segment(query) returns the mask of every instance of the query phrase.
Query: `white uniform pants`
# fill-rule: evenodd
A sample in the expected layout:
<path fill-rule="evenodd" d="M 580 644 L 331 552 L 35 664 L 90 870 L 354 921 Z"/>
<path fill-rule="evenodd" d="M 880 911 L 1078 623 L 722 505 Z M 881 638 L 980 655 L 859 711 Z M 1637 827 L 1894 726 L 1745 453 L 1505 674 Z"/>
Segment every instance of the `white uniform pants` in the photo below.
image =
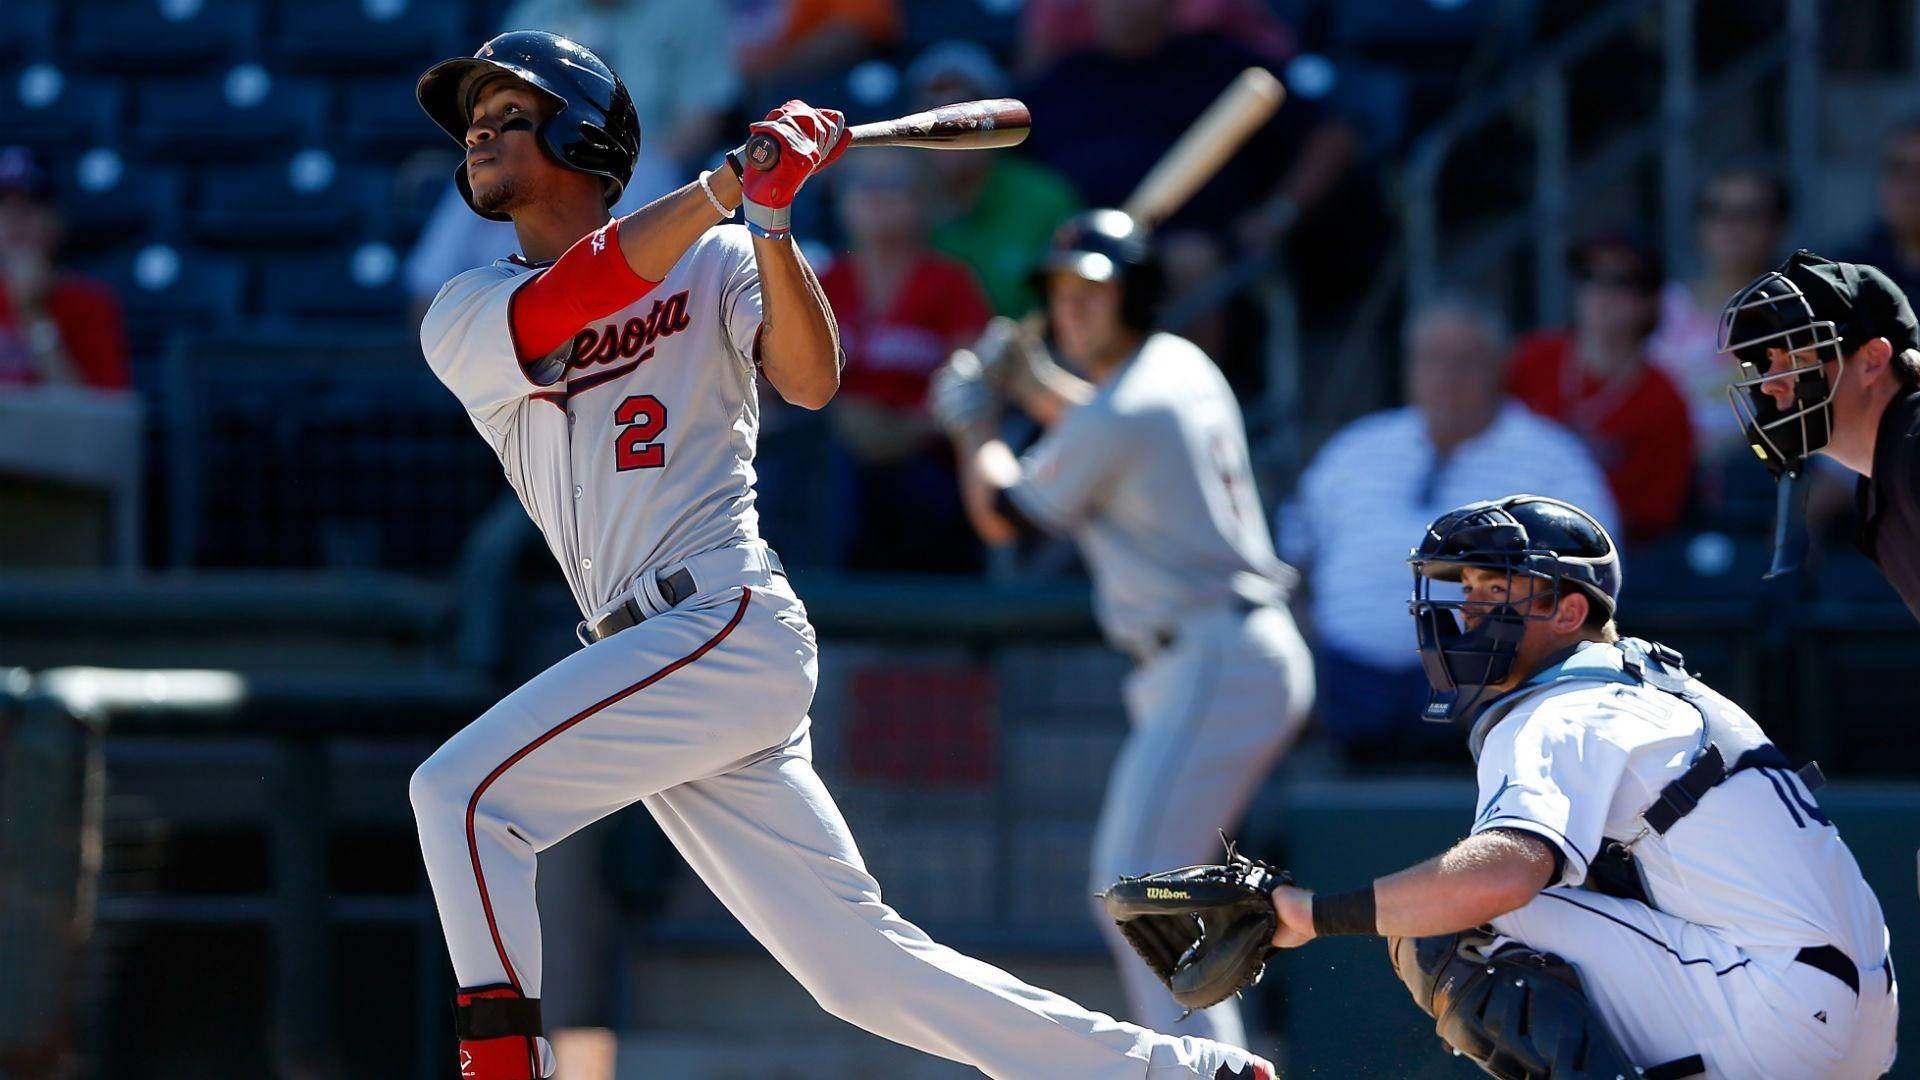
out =
<path fill-rule="evenodd" d="M 1858 995 L 1834 975 L 1791 959 L 1797 949 L 1777 949 L 1766 955 L 1738 948 L 1715 931 L 1633 902 L 1573 888 L 1554 888 L 1491 924 L 1498 933 L 1563 957 L 1579 969 L 1586 992 L 1635 1063 L 1645 1068 L 1700 1053 L 1712 1080 L 1864 1080 L 1882 1075 L 1893 1063 L 1898 996 L 1883 964 L 1860 973 Z"/>
<path fill-rule="evenodd" d="M 765 577 L 749 589 L 734 587 L 703 596 L 575 653 L 521 687 L 443 745 L 414 774 L 411 789 L 425 861 L 460 986 L 511 983 L 529 998 L 541 995 L 541 944 L 534 899 L 536 854 L 596 819 L 642 800 L 694 869 L 743 925 L 833 1014 L 884 1037 L 979 1069 L 990 1076 L 1023 1080 L 1213 1080 L 1220 1066 L 1242 1067 L 1246 1057 L 1200 1040 L 1164 1036 L 1094 1013 L 932 941 L 883 902 L 839 812 L 812 769 L 807 715 L 816 677 L 814 632 L 783 578 Z"/>
<path fill-rule="evenodd" d="M 1197 616 L 1182 626 L 1173 644 L 1133 671 L 1126 682 L 1125 695 L 1132 730 L 1114 766 L 1096 831 L 1090 866 L 1090 893 L 1104 889 L 1122 874 L 1142 874 L 1221 859 L 1220 830 L 1233 834 L 1255 789 L 1297 735 L 1314 696 L 1314 675 L 1310 655 L 1287 611 L 1261 607 L 1250 613 L 1224 609 Z M 1128 944 L 1096 898 L 1093 912 L 1120 970 L 1133 1021 L 1149 1027 L 1244 1046 L 1247 1036 L 1234 998 L 1180 1020 L 1183 1009 Z"/>

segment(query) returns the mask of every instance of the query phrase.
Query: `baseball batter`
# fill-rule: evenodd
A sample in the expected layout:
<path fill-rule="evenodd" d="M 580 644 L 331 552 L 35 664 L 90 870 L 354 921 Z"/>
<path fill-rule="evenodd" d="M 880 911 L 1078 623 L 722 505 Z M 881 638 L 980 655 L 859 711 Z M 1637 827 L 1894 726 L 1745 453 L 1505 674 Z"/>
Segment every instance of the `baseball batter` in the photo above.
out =
<path fill-rule="evenodd" d="M 977 353 L 962 351 L 937 377 L 931 405 L 955 440 L 971 519 L 988 542 L 1006 543 L 1030 526 L 1071 535 L 1079 542 L 1096 586 L 1097 612 L 1106 637 L 1137 663 L 1124 689 L 1132 729 L 1113 770 L 1096 830 L 1090 869 L 1095 891 L 1117 877 L 1175 863 L 1201 861 L 1218 851 L 1219 831 L 1235 828 L 1253 791 L 1300 728 L 1314 691 L 1311 660 L 1285 606 L 1294 572 L 1276 558 L 1252 477 L 1241 412 L 1227 381 L 1201 349 L 1175 335 L 1152 332 L 1160 271 L 1144 230 L 1120 210 L 1093 210 L 1063 224 L 1037 274 L 1060 350 L 1096 380 L 1091 385 L 1061 369 L 1009 322 L 997 322 Z M 1186 1015 L 1153 974 L 1139 965 L 1113 922 L 1096 905 L 1096 919 L 1116 956 L 1136 1021 L 1244 1046 L 1246 1034 L 1234 1000 Z M 1049 428 L 1021 463 L 991 433 L 997 386 Z"/>
<path fill-rule="evenodd" d="M 1168 1037 L 1099 1015 L 935 943 L 888 907 L 811 764 L 808 711 L 817 678 L 815 635 L 775 556 L 757 536 L 753 461 L 757 429 L 756 371 L 791 402 L 818 409 L 837 389 L 839 356 L 833 318 L 788 234 L 789 205 L 801 185 L 843 149 L 841 115 L 790 101 L 752 128 L 779 141 L 779 158 L 766 172 L 732 163 L 618 221 L 607 217 L 635 163 L 640 135 L 626 90 L 599 58 L 564 37 L 519 30 L 428 71 L 416 91 L 423 108 L 467 150 L 455 182 L 476 213 L 513 221 L 523 255 L 464 273 L 443 287 L 421 326 L 427 362 L 467 410 L 556 557 L 581 610 L 584 648 L 522 686 L 448 741 L 419 768 L 410 784 L 423 852 L 458 983 L 456 1018 L 463 1078 L 521 1080 L 552 1075 L 553 1057 L 540 1026 L 541 949 L 534 897 L 537 854 L 594 820 L 640 801 L 728 908 L 831 1013 L 882 1036 L 1007 1079 L 1272 1078 L 1272 1066 L 1246 1052 L 1199 1039 Z M 743 207 L 747 227 L 714 227 Z"/>

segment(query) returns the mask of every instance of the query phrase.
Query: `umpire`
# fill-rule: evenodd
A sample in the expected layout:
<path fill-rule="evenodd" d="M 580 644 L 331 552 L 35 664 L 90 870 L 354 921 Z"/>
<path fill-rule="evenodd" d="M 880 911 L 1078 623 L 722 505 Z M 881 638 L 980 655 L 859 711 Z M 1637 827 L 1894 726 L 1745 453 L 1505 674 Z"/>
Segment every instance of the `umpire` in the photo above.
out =
<path fill-rule="evenodd" d="M 1880 568 L 1916 617 L 1920 619 L 1920 328 L 1906 296 L 1883 272 L 1872 266 L 1831 261 L 1803 249 L 1743 288 L 1727 303 L 1720 320 L 1719 351 L 1734 355 L 1741 371 L 1728 393 L 1753 450 L 1777 478 L 1798 477 L 1809 454 L 1822 453 L 1858 474 L 1856 543 Z"/>

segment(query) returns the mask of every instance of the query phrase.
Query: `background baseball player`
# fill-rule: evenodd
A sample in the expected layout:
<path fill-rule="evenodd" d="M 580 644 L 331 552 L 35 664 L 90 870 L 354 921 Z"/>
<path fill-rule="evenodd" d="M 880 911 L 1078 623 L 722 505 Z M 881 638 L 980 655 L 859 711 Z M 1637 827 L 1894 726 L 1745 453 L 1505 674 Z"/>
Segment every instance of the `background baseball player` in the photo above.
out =
<path fill-rule="evenodd" d="M 1314 694 L 1310 657 L 1285 606 L 1295 574 L 1275 556 L 1250 468 L 1242 417 L 1233 393 L 1213 362 L 1193 344 L 1172 334 L 1152 332 L 1161 274 L 1146 233 L 1121 211 L 1106 209 L 1084 212 L 1061 227 L 1038 272 L 1058 348 L 1094 382 L 1064 372 L 1021 330 L 1001 319 L 981 344 L 989 363 L 964 350 L 937 377 L 931 405 L 956 442 L 970 519 L 986 541 L 1006 545 L 1024 529 L 1041 528 L 1076 538 L 1096 584 L 1098 617 L 1108 640 L 1136 660 L 1124 692 L 1132 730 L 1115 764 L 1095 834 L 1090 873 L 1096 890 L 1119 875 L 1205 858 L 1217 850 L 1219 830 L 1235 827 L 1257 785 L 1297 733 Z M 1244 1046 L 1246 1036 L 1236 1003 L 1229 1000 L 1185 1018 L 1153 975 L 1141 968 L 1109 918 L 1097 918 L 1117 958 L 1135 1020 L 1163 1030 L 1184 1030 Z M 994 384 L 1049 430 L 1021 462 L 991 432 L 997 406 Z"/>
<path fill-rule="evenodd" d="M 456 1008 L 463 1077 L 509 1080 L 549 1075 L 553 1060 L 540 1028 L 540 933 L 533 902 L 536 854 L 594 820 L 641 800 L 715 894 L 827 1010 L 878 1035 L 1009 1078 L 1267 1078 L 1272 1066 L 1245 1052 L 1198 1039 L 1166 1037 L 1093 1013 L 935 943 L 887 906 L 811 763 L 808 710 L 817 675 L 814 631 L 773 554 L 757 536 L 752 467 L 757 429 L 756 370 L 790 402 L 817 409 L 836 391 L 839 359 L 833 318 L 788 233 L 789 206 L 799 187 L 843 149 L 841 115 L 792 100 L 752 127 L 781 144 L 772 168 L 719 170 L 618 221 L 607 218 L 638 153 L 639 132 L 625 88 L 591 52 L 551 34 L 518 30 L 428 71 L 417 87 L 422 107 L 468 150 L 455 182 L 477 213 L 513 220 L 524 255 L 459 275 L 439 292 L 420 332 L 428 363 L 466 408 L 557 558 L 582 612 L 583 648 L 520 688 L 440 747 L 414 774 L 411 792 L 426 864 L 460 987 Z M 744 203 L 748 229 L 713 227 Z"/>
<path fill-rule="evenodd" d="M 1856 543 L 1886 574 L 1916 618 L 1920 618 L 1920 327 L 1904 291 L 1875 266 L 1828 261 L 1803 249 L 1729 299 L 1721 318 L 1719 348 L 1738 362 L 1742 376 L 1729 387 L 1729 397 L 1752 448 L 1787 491 L 1781 502 L 1780 540 L 1797 509 L 1794 489 L 1811 454 L 1824 454 L 1859 475 L 1856 496 Z M 1786 569 L 1785 553 L 1776 550 L 1776 569 Z"/>
<path fill-rule="evenodd" d="M 1346 892 L 1320 895 L 1285 883 L 1272 888 L 1273 945 L 1288 949 L 1327 934 L 1386 934 L 1400 976 L 1449 1044 L 1501 1077 L 1875 1077 L 1893 1064 L 1897 1000 L 1881 906 L 1814 796 L 1817 769 L 1794 770 L 1744 711 L 1685 672 L 1680 655 L 1660 645 L 1620 637 L 1613 621 L 1621 573 L 1612 538 L 1585 511 L 1543 496 L 1519 495 L 1459 507 L 1434 521 L 1411 556 L 1417 583 L 1411 607 L 1433 691 L 1428 718 L 1469 723 L 1481 797 L 1469 836 L 1437 858 Z"/>

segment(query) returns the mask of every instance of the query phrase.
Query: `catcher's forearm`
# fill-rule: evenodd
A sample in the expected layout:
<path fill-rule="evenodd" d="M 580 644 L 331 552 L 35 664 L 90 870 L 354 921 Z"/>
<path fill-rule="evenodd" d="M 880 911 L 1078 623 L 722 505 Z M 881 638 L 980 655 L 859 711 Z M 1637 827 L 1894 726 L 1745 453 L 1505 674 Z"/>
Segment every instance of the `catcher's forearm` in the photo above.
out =
<path fill-rule="evenodd" d="M 1549 884 L 1555 863 L 1544 842 L 1527 835 L 1505 831 L 1489 831 L 1469 837 L 1438 857 L 1374 882 L 1376 933 L 1388 936 L 1423 936 L 1450 933 L 1478 926 L 1526 904 Z"/>

